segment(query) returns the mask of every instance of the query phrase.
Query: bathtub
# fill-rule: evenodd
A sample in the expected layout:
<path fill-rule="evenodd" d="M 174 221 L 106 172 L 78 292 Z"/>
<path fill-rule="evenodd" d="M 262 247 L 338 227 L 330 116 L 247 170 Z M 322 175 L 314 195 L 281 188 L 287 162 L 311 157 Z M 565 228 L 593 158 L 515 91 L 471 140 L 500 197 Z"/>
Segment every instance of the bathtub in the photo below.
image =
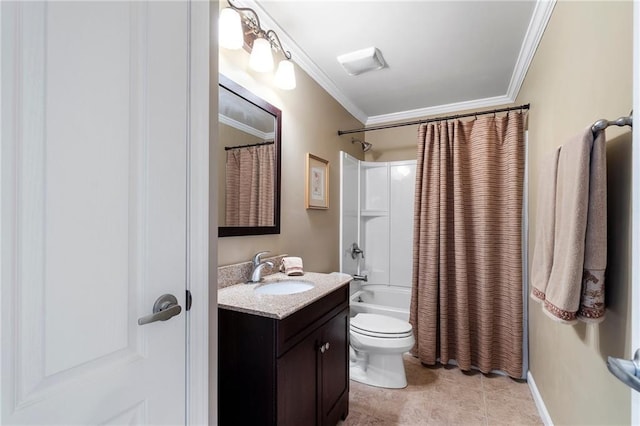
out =
<path fill-rule="evenodd" d="M 371 285 L 364 285 L 350 297 L 350 308 L 352 316 L 361 313 L 374 313 L 398 318 L 408 322 L 409 318 L 409 312 L 411 293 L 410 288 L 396 286 L 378 285 L 373 284 Z"/>

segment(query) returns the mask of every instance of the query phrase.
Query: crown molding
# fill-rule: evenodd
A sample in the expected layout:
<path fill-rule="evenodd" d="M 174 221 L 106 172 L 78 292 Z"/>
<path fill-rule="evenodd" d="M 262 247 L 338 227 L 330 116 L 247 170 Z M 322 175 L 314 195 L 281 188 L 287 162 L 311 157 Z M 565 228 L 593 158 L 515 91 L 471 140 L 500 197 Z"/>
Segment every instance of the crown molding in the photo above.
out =
<path fill-rule="evenodd" d="M 526 76 L 526 74 L 532 61 L 538 46 L 541 40 L 557 0 L 537 0 L 533 14 L 523 41 L 522 45 L 507 91 L 507 97 L 515 101 Z"/>
<path fill-rule="evenodd" d="M 507 104 L 514 102 L 520 89 L 557 0 L 537 0 L 530 22 L 505 95 L 417 109 L 375 116 L 368 116 L 345 96 L 341 92 L 333 82 L 306 54 L 255 0 L 234 0 L 235 4 L 242 7 L 249 7 L 259 12 L 261 20 L 266 28 L 270 28 L 276 31 L 287 50 L 291 51 L 293 55 L 293 61 L 313 79 L 352 115 L 365 125 L 372 125 L 417 118 L 433 115 L 478 108 L 484 108 Z"/>
<path fill-rule="evenodd" d="M 366 123 L 367 126 L 390 123 L 393 122 L 413 119 L 417 119 L 429 116 L 441 114 L 488 107 L 507 104 L 514 102 L 505 95 L 494 97 L 434 106 L 388 114 L 369 117 Z"/>

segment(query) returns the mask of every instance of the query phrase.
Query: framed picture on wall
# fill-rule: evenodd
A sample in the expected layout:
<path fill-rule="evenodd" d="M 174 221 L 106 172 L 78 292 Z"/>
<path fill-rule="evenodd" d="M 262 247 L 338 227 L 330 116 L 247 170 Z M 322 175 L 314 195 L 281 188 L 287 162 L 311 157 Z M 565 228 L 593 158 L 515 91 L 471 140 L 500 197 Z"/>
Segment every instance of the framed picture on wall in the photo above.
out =
<path fill-rule="evenodd" d="M 305 205 L 307 209 L 329 209 L 329 163 L 330 162 L 307 152 L 306 165 Z"/>

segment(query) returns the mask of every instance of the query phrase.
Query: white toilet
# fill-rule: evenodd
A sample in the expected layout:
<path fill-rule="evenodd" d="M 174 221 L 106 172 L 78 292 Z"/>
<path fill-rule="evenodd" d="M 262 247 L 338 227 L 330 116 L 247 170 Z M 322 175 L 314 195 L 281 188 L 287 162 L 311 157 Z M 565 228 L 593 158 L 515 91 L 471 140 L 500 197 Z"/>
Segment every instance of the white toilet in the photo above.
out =
<path fill-rule="evenodd" d="M 351 318 L 350 325 L 350 378 L 358 382 L 377 387 L 392 388 L 405 388 L 407 384 L 402 355 L 413 347 L 415 342 L 411 326 L 408 322 L 395 318 L 377 314 L 365 313 L 360 313 Z"/>

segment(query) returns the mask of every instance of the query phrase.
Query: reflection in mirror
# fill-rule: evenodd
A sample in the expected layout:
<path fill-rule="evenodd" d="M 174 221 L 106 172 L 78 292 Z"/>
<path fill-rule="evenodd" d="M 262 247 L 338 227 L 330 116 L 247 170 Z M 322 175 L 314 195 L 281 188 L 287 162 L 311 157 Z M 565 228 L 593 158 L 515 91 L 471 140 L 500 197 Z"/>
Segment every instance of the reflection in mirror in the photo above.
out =
<path fill-rule="evenodd" d="M 276 234 L 280 232 L 280 189 L 281 111 L 220 74 L 219 95 L 219 141 L 218 186 L 219 200 L 218 207 L 219 236 L 236 236 L 245 235 Z"/>

